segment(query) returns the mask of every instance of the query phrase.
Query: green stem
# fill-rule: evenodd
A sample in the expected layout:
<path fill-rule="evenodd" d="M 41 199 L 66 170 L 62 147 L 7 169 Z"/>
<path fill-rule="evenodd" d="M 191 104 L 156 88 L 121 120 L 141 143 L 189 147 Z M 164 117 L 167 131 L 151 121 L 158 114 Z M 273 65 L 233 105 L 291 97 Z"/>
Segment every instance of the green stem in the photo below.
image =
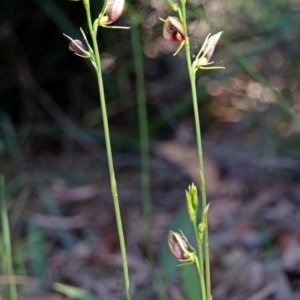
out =
<path fill-rule="evenodd" d="M 11 247 L 10 230 L 9 222 L 6 205 L 5 196 L 5 185 L 4 176 L 0 174 L 0 204 L 2 224 L 3 236 L 3 249 L 4 247 L 3 256 L 3 263 L 5 262 L 7 273 L 9 280 L 10 298 L 13 300 L 17 300 L 17 294 L 14 276 Z"/>
<path fill-rule="evenodd" d="M 198 156 L 200 171 L 200 184 L 202 203 L 202 210 L 206 207 L 207 203 L 206 194 L 206 187 L 204 173 L 204 168 L 203 155 L 201 134 L 200 123 L 200 119 L 198 109 L 195 72 L 192 66 L 191 58 L 190 53 L 190 42 L 187 36 L 185 43 L 185 51 L 188 71 L 191 87 L 193 105 L 195 125 L 197 145 L 198 152 Z M 206 299 L 209 300 L 211 299 L 211 293 L 210 270 L 209 247 L 208 227 L 206 227 L 204 234 L 204 263 L 205 269 L 206 291 Z M 187 32 L 186 15 L 185 5 L 186 1 L 185 0 L 181 0 L 181 5 L 182 21 L 185 32 Z M 199 259 L 201 259 L 200 256 L 200 248 L 199 251 Z"/>
<path fill-rule="evenodd" d="M 107 154 L 108 165 L 110 177 L 111 191 L 113 199 L 118 232 L 121 251 L 124 277 L 127 300 L 131 300 L 130 284 L 125 242 L 124 236 L 118 196 L 117 188 L 117 184 L 115 176 L 112 153 L 111 146 L 107 112 L 105 98 L 102 75 L 101 70 L 101 63 L 97 40 L 97 32 L 98 26 L 94 27 L 91 20 L 90 9 L 88 1 L 84 1 L 84 5 L 86 10 L 89 29 L 92 39 L 95 57 L 96 67 L 96 71 L 98 83 L 100 99 L 100 103 L 102 114 L 104 131 L 106 148 Z"/>
<path fill-rule="evenodd" d="M 204 299 L 206 298 L 206 291 L 204 279 L 204 273 L 202 269 L 201 271 L 201 265 L 200 267 L 198 258 L 196 258 L 196 262 L 195 260 L 197 270 L 199 277 L 199 281 L 201 289 L 201 299 L 205 300 Z M 201 263 L 201 260 L 200 261 Z"/>
<path fill-rule="evenodd" d="M 201 291 L 202 295 L 202 299 L 206 299 L 207 295 L 206 294 L 206 287 L 204 281 L 204 275 L 203 252 L 203 248 L 202 241 L 199 237 L 198 233 L 197 232 L 197 226 L 194 222 L 193 226 L 194 228 L 194 232 L 196 237 L 198 249 L 198 254 L 199 262 L 198 259 L 196 260 L 197 268 L 200 280 Z"/>
<path fill-rule="evenodd" d="M 135 20 L 131 22 L 131 39 L 133 51 L 134 59 L 134 63 L 136 78 L 136 93 L 138 104 L 138 110 L 139 128 L 140 140 L 141 162 L 142 181 L 143 199 L 143 212 L 146 228 L 146 240 L 147 242 L 146 247 L 147 255 L 151 261 L 151 246 L 152 242 L 151 233 L 151 229 L 152 209 L 150 191 L 150 175 L 149 152 L 148 122 L 147 111 L 147 105 L 145 93 L 144 73 L 142 51 L 141 43 L 139 37 L 138 22 L 139 21 Z"/>

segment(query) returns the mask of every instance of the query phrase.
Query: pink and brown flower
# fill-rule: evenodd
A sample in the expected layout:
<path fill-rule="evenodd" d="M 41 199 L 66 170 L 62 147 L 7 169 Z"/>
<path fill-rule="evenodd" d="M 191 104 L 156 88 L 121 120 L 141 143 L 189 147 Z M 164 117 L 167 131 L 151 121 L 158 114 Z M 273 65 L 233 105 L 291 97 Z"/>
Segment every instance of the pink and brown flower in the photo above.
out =
<path fill-rule="evenodd" d="M 186 33 L 182 24 L 178 18 L 171 16 L 169 16 L 164 22 L 163 31 L 163 35 L 165 39 L 171 42 L 175 42 L 180 43 L 184 42 L 186 39 Z"/>
<path fill-rule="evenodd" d="M 194 251 L 189 245 L 185 237 L 182 235 L 173 231 L 169 231 L 168 238 L 168 242 L 169 248 L 171 252 L 179 261 L 186 262 L 194 262 L 195 258 L 194 257 Z"/>
<path fill-rule="evenodd" d="M 100 15 L 99 21 L 99 25 L 101 26 L 105 26 L 110 24 L 116 21 L 121 15 L 124 9 L 125 1 L 126 0 L 106 0 L 105 3 L 103 10 Z"/>

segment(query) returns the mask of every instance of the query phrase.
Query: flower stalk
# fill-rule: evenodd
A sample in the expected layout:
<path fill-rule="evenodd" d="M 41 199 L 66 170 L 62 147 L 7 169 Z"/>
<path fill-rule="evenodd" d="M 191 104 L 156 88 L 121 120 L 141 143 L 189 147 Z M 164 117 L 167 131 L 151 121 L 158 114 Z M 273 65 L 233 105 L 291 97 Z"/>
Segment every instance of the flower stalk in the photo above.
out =
<path fill-rule="evenodd" d="M 127 300 L 131 300 L 130 284 L 125 242 L 121 216 L 117 186 L 115 175 L 112 151 L 111 146 L 109 126 L 107 112 L 103 81 L 101 69 L 101 61 L 97 39 L 98 26 L 113 28 L 121 28 L 107 25 L 112 23 L 119 18 L 123 10 L 125 0 L 107 0 L 102 11 L 97 19 L 92 22 L 90 10 L 90 0 L 83 0 L 83 4 L 86 12 L 88 26 L 92 41 L 92 47 L 89 43 L 83 31 L 80 30 L 87 45 L 88 50 L 81 41 L 75 40 L 65 35 L 71 42 L 69 48 L 77 55 L 85 58 L 89 58 L 95 69 L 96 73 L 99 91 L 100 105 L 102 116 L 108 166 L 110 178 L 110 184 L 114 207 L 121 252 L 122 259 L 125 288 Z"/>
<path fill-rule="evenodd" d="M 167 40 L 175 42 L 181 42 L 180 48 L 173 54 L 176 55 L 184 45 L 188 73 L 190 82 L 193 106 L 195 127 L 200 176 L 200 190 L 202 202 L 202 215 L 201 222 L 197 225 L 198 198 L 196 186 L 192 184 L 186 193 L 187 203 L 187 207 L 191 223 L 192 223 L 197 242 L 198 250 L 197 258 L 195 261 L 198 272 L 203 300 L 211 300 L 210 262 L 209 253 L 209 240 L 207 220 L 209 205 L 207 205 L 206 188 L 204 169 L 203 152 L 199 113 L 196 86 L 196 72 L 200 69 L 223 69 L 223 67 L 215 66 L 210 66 L 214 63 L 210 61 L 216 45 L 222 33 L 222 32 L 212 35 L 208 35 L 193 62 L 191 59 L 190 42 L 187 35 L 186 8 L 186 0 L 180 0 L 180 4 L 175 3 L 171 0 L 165 0 L 174 11 L 178 12 L 179 19 L 174 17 L 168 17 L 165 21 L 163 35 Z M 172 25 L 168 25 L 167 20 L 176 18 L 176 22 L 168 22 Z M 180 37 L 184 35 L 178 35 L 178 33 L 185 32 L 184 39 Z M 169 26 L 169 30 L 165 29 Z"/>

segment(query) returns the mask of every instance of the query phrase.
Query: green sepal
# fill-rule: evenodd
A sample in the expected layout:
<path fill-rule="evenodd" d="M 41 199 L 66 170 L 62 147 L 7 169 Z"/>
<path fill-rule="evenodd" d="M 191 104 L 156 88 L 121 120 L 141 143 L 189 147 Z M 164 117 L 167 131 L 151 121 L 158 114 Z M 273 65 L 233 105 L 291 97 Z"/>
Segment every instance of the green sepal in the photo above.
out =
<path fill-rule="evenodd" d="M 174 56 L 176 56 L 182 48 L 184 46 L 185 42 L 184 40 L 182 43 L 181 41 L 181 43 L 178 49 L 177 49 L 173 55 Z"/>
<path fill-rule="evenodd" d="M 189 261 L 178 264 L 177 267 L 180 267 L 194 264 L 194 262 L 195 264 L 197 260 L 198 262 L 198 258 L 197 255 L 193 254 L 193 259 L 192 257 Z"/>

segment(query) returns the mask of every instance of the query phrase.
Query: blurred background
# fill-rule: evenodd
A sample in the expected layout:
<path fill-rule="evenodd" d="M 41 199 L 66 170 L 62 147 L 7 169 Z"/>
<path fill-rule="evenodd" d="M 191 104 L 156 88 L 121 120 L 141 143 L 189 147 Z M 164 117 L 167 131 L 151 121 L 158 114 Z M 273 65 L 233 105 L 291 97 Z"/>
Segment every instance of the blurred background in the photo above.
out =
<path fill-rule="evenodd" d="M 0 16 L 0 173 L 5 176 L 6 202 L 11 228 L 11 245 L 19 299 L 123 299 L 124 293 L 121 258 L 110 189 L 96 76 L 89 61 L 78 57 L 68 50 L 69 42 L 62 33 L 81 40 L 80 27 L 89 36 L 82 2 L 56 0 L 1 0 Z M 224 66 L 225 70 L 199 71 L 197 77 L 199 109 L 203 139 L 208 199 L 211 204 L 209 220 L 210 229 L 213 299 L 218 300 L 267 300 L 298 299 L 300 291 L 300 134 L 300 0 L 295 0 L 190 0 L 187 5 L 189 29 L 193 57 L 197 54 L 207 34 L 224 31 L 212 58 L 216 66 Z M 136 86 L 130 30 L 115 30 L 99 28 L 98 34 L 114 158 L 127 248 L 133 299 L 200 299 L 193 267 L 177 268 L 177 262 L 169 252 L 166 244 L 167 230 L 182 231 L 193 241 L 185 205 L 185 191 L 190 183 L 199 181 L 192 103 L 184 55 L 172 56 L 178 46 L 163 40 L 161 19 L 174 14 L 163 0 L 147 1 L 127 1 L 124 13 L 115 25 L 127 26 L 133 14 L 143 14 L 143 21 L 139 29 L 143 52 L 145 84 L 149 124 L 152 215 L 151 237 L 151 258 L 148 254 L 143 217 Z M 9 299 L 8 280 L 5 271 L 5 252 L 0 246 L 2 261 L 0 267 L 0 299 Z M 100 1 L 91 1 L 93 16 L 97 16 L 104 3 Z M 65 286 L 81 288 L 75 292 Z"/>

